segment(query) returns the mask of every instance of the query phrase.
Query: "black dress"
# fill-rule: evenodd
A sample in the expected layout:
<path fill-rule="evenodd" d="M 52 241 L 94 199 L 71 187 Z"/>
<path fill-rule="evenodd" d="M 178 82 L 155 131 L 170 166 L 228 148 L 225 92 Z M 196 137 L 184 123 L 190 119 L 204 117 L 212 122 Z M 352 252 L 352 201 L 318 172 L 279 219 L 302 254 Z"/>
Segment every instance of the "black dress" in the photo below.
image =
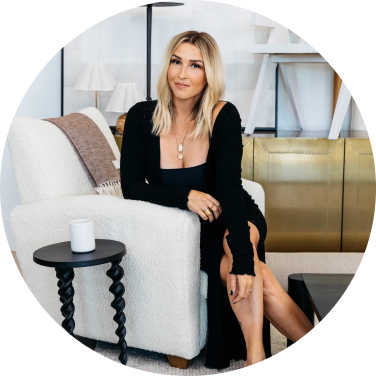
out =
<path fill-rule="evenodd" d="M 223 247 L 218 243 L 222 241 L 226 228 L 226 224 L 223 219 L 222 214 L 209 225 L 206 225 L 210 220 L 203 220 L 200 216 L 201 228 L 200 246 L 201 254 L 201 270 L 207 273 L 209 278 L 208 295 L 208 320 L 210 329 L 216 327 L 221 329 L 213 335 L 210 331 L 210 344 L 208 339 L 207 353 L 205 366 L 209 368 L 227 368 L 231 359 L 239 360 L 240 359 L 246 360 L 247 356 L 245 342 L 243 334 L 239 335 L 239 325 L 235 315 L 230 306 L 226 288 L 222 287 L 219 282 L 218 275 L 220 275 L 218 262 L 224 252 Z M 198 191 L 203 192 L 205 163 L 197 166 L 184 168 L 161 169 L 163 186 L 187 186 Z M 255 224 L 260 234 L 259 246 L 257 252 L 259 259 L 265 262 L 265 254 L 264 243 L 267 229 L 265 219 L 261 212 L 247 210 L 248 220 Z M 264 338 L 264 342 L 268 343 L 270 336 L 267 323 L 265 323 Z M 222 331 L 225 346 L 214 346 L 214 343 L 222 343 L 217 339 Z M 201 252 L 207 250 L 210 245 L 214 245 L 213 250 L 217 253 L 213 258 L 213 254 Z M 220 354 L 223 350 L 228 354 L 220 356 Z M 211 244 L 202 244 L 205 239 Z M 216 252 L 222 249 L 220 253 Z"/>
<path fill-rule="evenodd" d="M 267 232 L 267 226 L 264 216 L 252 198 L 241 186 L 241 160 L 243 149 L 241 138 L 241 120 L 235 106 L 229 101 L 223 106 L 215 121 L 206 163 L 198 166 L 180 169 L 160 169 L 160 148 L 159 137 L 151 133 L 153 111 L 158 101 L 146 101 L 138 103 L 129 110 L 125 121 L 120 166 L 121 182 L 124 198 L 144 201 L 187 210 L 188 195 L 191 189 L 199 190 L 210 194 L 220 202 L 223 210 L 221 215 L 212 222 L 200 219 L 201 227 L 200 243 L 201 269 L 208 274 L 207 306 L 208 310 L 208 329 L 206 361 L 204 365 L 209 368 L 223 369 L 229 367 L 231 360 L 246 360 L 246 345 L 242 331 L 229 301 L 226 288 L 220 286 L 220 264 L 223 253 L 223 238 L 226 227 L 230 233 L 226 239 L 233 255 L 233 267 L 231 273 L 255 275 L 253 260 L 253 246 L 250 241 L 248 221 L 254 223 L 260 234 L 257 250 L 259 260 L 265 262 L 265 249 L 264 244 Z M 270 324 L 264 315 L 263 336 L 264 347 L 267 358 L 271 356 L 270 335 Z"/>

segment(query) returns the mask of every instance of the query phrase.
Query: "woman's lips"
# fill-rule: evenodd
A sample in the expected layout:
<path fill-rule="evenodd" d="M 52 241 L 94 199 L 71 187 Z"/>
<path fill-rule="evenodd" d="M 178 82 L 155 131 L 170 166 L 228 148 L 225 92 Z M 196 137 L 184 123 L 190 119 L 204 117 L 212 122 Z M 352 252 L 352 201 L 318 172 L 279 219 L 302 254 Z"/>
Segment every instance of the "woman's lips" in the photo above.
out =
<path fill-rule="evenodd" d="M 186 88 L 190 86 L 187 85 L 181 85 L 177 83 L 174 84 L 179 88 Z"/>

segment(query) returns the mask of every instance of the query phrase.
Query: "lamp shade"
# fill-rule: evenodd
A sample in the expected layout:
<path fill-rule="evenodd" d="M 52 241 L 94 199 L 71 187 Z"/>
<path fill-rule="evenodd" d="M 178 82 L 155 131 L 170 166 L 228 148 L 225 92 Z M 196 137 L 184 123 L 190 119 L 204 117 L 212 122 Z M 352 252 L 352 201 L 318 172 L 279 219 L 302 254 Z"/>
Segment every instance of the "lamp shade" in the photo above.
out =
<path fill-rule="evenodd" d="M 116 82 L 114 78 L 109 70 L 105 64 L 94 62 L 96 63 L 91 62 L 85 67 L 78 79 L 75 86 L 74 85 L 74 90 L 97 91 L 109 91 L 114 90 L 116 86 Z"/>
<path fill-rule="evenodd" d="M 136 83 L 119 83 L 116 88 L 105 110 L 107 112 L 113 112 L 126 113 L 132 106 L 138 102 L 145 101 L 145 97 Z"/>

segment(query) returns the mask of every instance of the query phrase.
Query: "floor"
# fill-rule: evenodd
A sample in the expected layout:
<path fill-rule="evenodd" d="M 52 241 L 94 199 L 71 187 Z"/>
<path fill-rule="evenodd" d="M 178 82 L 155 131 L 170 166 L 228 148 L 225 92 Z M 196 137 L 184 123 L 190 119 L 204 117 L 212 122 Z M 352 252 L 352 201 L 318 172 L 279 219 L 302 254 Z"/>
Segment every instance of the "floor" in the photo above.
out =
<path fill-rule="evenodd" d="M 98 343 L 98 341 L 91 339 L 79 336 L 76 336 L 76 340 L 94 352 L 97 347 Z M 20 265 L 17 259 L 16 253 L 15 251 L 11 251 L 12 256 L 15 263 L 17 267 L 17 269 L 21 276 L 22 278 L 22 273 Z M 284 345 L 282 349 L 278 349 L 277 353 L 284 350 L 285 346 L 285 342 L 283 342 Z M 277 333 L 272 332 L 275 334 Z"/>
<path fill-rule="evenodd" d="M 95 351 L 98 342 L 92 339 L 87 338 L 78 336 L 75 336 L 77 341 L 79 342 L 91 350 Z M 22 275 L 22 273 L 20 265 L 17 259 L 17 256 L 15 251 L 10 251 L 11 255 L 12 253 L 13 260 L 17 267 L 18 272 L 19 272 L 21 277 L 23 278 Z"/>

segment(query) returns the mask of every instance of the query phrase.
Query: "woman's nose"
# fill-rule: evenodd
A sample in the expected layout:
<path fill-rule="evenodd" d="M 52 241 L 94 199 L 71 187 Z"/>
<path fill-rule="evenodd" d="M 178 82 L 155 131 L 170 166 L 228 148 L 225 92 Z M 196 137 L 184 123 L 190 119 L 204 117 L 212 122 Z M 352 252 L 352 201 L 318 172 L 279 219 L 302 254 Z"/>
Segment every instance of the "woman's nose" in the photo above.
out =
<path fill-rule="evenodd" d="M 186 67 L 183 65 L 182 64 L 180 75 L 179 73 L 179 78 L 181 79 L 185 79 L 186 77 L 186 71 L 187 67 Z"/>

